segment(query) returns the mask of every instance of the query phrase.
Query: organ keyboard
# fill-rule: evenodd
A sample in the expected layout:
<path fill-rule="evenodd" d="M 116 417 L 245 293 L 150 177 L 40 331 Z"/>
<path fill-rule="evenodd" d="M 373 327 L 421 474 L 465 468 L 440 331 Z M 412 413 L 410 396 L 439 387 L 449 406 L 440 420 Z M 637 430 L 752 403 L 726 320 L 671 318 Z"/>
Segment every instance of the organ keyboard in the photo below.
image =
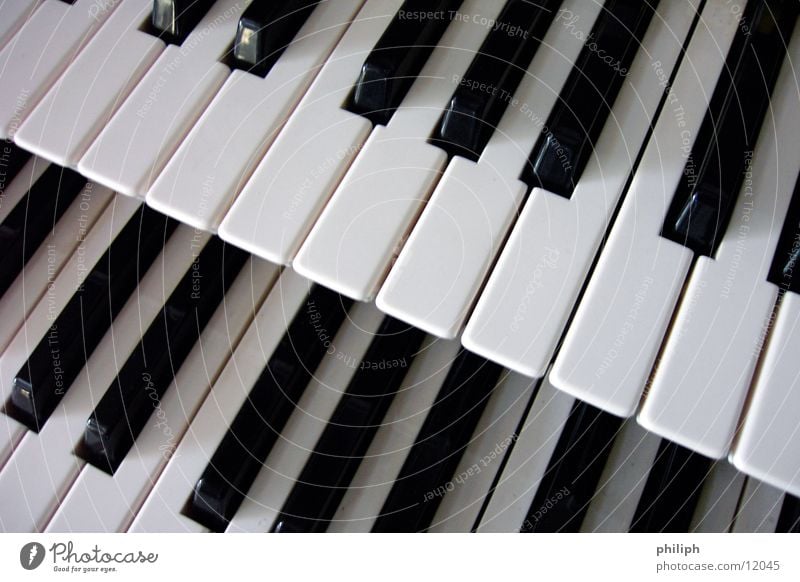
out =
<path fill-rule="evenodd" d="M 10 531 L 800 531 L 800 387 L 798 280 L 793 278 L 800 225 L 800 89 L 795 78 L 800 46 L 797 0 L 605 0 L 506 0 L 252 0 L 11 0 L 0 4 L 0 443 L 0 528 Z"/>

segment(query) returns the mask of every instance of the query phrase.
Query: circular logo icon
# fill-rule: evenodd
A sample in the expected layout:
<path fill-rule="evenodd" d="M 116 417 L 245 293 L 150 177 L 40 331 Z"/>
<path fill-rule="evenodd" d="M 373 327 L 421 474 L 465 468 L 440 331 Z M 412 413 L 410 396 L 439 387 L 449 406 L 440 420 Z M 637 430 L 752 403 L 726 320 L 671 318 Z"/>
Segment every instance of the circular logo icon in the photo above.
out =
<path fill-rule="evenodd" d="M 43 545 L 37 542 L 29 542 L 23 546 L 20 552 L 20 562 L 23 568 L 27 570 L 32 570 L 41 565 L 45 557 L 45 549 Z"/>

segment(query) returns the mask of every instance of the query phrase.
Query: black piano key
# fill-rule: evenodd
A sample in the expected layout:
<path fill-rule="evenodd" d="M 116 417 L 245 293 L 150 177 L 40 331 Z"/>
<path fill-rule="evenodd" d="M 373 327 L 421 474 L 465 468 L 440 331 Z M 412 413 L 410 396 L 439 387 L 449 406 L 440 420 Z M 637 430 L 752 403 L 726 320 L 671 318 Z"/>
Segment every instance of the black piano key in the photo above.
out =
<path fill-rule="evenodd" d="M 566 197 L 570 197 L 588 161 L 646 31 L 652 19 L 658 0 L 607 0 L 565 84 L 558 101 L 552 111 L 525 167 L 521 179 L 532 187 L 540 187 Z"/>
<path fill-rule="evenodd" d="M 502 371 L 501 367 L 466 351 L 462 351 L 455 360 L 444 382 L 412 448 L 389 494 L 373 527 L 373 532 L 413 532 L 424 531 L 432 521 L 441 499 L 441 491 L 445 491 L 468 444 Z"/>
<path fill-rule="evenodd" d="M 160 252 L 164 244 L 178 224 L 143 205 L 141 210 L 131 218 L 93 268 L 14 378 L 11 393 L 12 414 L 31 429 L 37 431 L 42 427 L 73 382 L 125 303 L 136 288 L 141 278 Z"/>
<path fill-rule="evenodd" d="M 800 7 L 795 0 L 753 0 L 747 5 L 707 111 L 662 227 L 662 236 L 688 247 L 698 254 L 712 256 L 725 231 L 737 196 L 749 167 L 756 142 Z"/>
<path fill-rule="evenodd" d="M 316 532 L 326 530 L 331 520 L 424 338 L 424 333 L 388 316 L 381 325 L 366 353 L 359 371 L 353 377 L 282 508 L 273 528 L 273 532 Z M 395 361 L 404 361 L 404 366 L 391 365 L 380 366 L 381 361 L 390 364 Z"/>
<path fill-rule="evenodd" d="M 778 241 L 768 276 L 768 281 L 778 285 L 781 290 L 800 293 L 800 177 L 798 177 Z"/>
<path fill-rule="evenodd" d="M 25 164 L 30 158 L 31 154 L 15 145 L 13 142 L 7 140 L 0 143 L 0 197 L 4 194 L 6 189 L 14 179 Z"/>
<path fill-rule="evenodd" d="M 527 0 L 509 0 L 498 17 L 497 22 L 485 40 L 454 93 L 434 133 L 432 142 L 453 154 L 477 160 L 514 94 L 543 37 L 553 20 L 562 0 L 541 0 L 534 2 Z"/>
<path fill-rule="evenodd" d="M 253 1 L 243 13 L 239 21 L 233 49 L 233 66 L 261 76 L 265 76 L 305 23 L 320 0 L 279 0 L 265 1 Z"/>
<path fill-rule="evenodd" d="M 352 302 L 321 286 L 315 286 L 309 294 L 302 310 L 297 313 L 233 422 L 194 488 L 189 511 L 192 518 L 214 531 L 220 532 L 224 530 L 240 505 L 268 454 L 295 408 L 314 372 L 326 353 L 326 345 L 318 339 L 321 329 L 332 337 L 343 322 Z"/>
<path fill-rule="evenodd" d="M 781 509 L 777 525 L 775 531 L 779 533 L 800 533 L 800 499 L 789 494 L 786 494 Z"/>
<path fill-rule="evenodd" d="M 0 226 L 0 296 L 5 293 L 13 282 L 22 271 L 25 265 L 54 227 L 56 223 L 74 200 L 88 181 L 76 172 L 52 164 L 41 176 L 10 212 Z"/>
<path fill-rule="evenodd" d="M 160 400 L 223 298 L 230 285 L 246 262 L 248 254 L 223 243 L 221 239 L 213 237 L 187 271 L 165 303 L 159 315 L 150 326 L 141 340 L 91 414 L 84 433 L 82 456 L 98 468 L 113 474 L 128 452 L 155 409 L 153 403 Z"/>
<path fill-rule="evenodd" d="M 463 0 L 405 0 L 395 16 L 365 61 L 356 82 L 348 109 L 365 116 L 377 124 L 386 124 L 405 96 L 426 62 Z"/>
<path fill-rule="evenodd" d="M 659 532 L 684 533 L 688 531 L 702 490 L 704 481 L 711 469 L 712 461 L 705 457 L 664 439 L 660 444 L 653 467 L 650 472 L 632 522 L 630 532 Z"/>
<path fill-rule="evenodd" d="M 523 533 L 538 532 L 578 532 L 594 494 L 612 448 L 614 440 L 622 425 L 622 420 L 583 402 L 576 402 L 566 423 L 544 476 L 521 529 Z"/>
<path fill-rule="evenodd" d="M 153 32 L 159 35 L 168 42 L 180 45 L 214 4 L 215 0 L 154 0 L 151 21 Z M 261 3 L 257 0 L 256 3 Z"/>

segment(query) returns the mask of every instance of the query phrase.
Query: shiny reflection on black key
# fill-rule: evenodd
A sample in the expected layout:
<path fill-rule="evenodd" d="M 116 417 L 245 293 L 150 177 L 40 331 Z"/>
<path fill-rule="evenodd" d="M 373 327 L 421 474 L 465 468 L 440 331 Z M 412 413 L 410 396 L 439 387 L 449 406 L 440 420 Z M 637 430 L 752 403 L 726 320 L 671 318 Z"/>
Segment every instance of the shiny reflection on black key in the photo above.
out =
<path fill-rule="evenodd" d="M 797 243 L 800 239 L 800 177 L 798 177 L 778 241 L 768 277 L 768 281 L 777 285 L 783 291 L 791 291 L 795 293 L 800 293 L 800 244 Z"/>
<path fill-rule="evenodd" d="M 333 337 L 343 322 L 352 302 L 321 286 L 316 286 L 311 291 L 301 309 L 295 316 L 257 381 L 194 488 L 188 513 L 190 517 L 214 531 L 220 532 L 224 530 L 240 505 L 268 454 L 295 408 L 314 372 L 324 357 L 329 345 L 322 338 Z"/>
<path fill-rule="evenodd" d="M 177 223 L 142 205 L 142 209 L 131 218 L 90 272 L 33 351 L 13 380 L 11 395 L 11 414 L 36 432 L 41 428 L 74 381 L 151 264 L 155 261 L 164 244 L 176 227 Z"/>
<path fill-rule="evenodd" d="M 294 0 L 260 1 L 256 0 L 245 9 L 239 21 L 233 49 L 233 66 L 261 76 L 265 76 L 311 15 L 320 0 Z"/>
<path fill-rule="evenodd" d="M 53 164 L 48 168 L 15 206 L 0 226 L 0 297 L 4 294 L 19 275 L 29 260 L 79 193 L 87 183 L 87 179 L 75 172 Z"/>
<path fill-rule="evenodd" d="M 30 158 L 31 154 L 15 145 L 13 142 L 7 140 L 0 142 L 0 196 L 3 196 L 7 188 Z"/>
<path fill-rule="evenodd" d="M 513 96 L 544 35 L 558 12 L 562 0 L 509 0 L 506 4 L 455 91 L 432 138 L 432 142 L 453 154 L 477 160 L 496 127 Z"/>
<path fill-rule="evenodd" d="M 607 0 L 571 72 L 535 146 L 521 178 L 531 187 L 540 187 L 566 197 L 571 195 L 588 161 L 646 31 L 652 19 L 658 0 Z"/>
<path fill-rule="evenodd" d="M 704 482 L 710 471 L 712 464 L 711 460 L 688 449 L 664 439 L 660 445 L 633 519 L 630 531 L 642 533 L 647 532 L 687 532 L 701 494 Z"/>
<path fill-rule="evenodd" d="M 273 528 L 273 532 L 316 532 L 326 530 L 377 430 L 424 338 L 424 333 L 388 316 L 380 326 L 362 361 L 360 368 L 353 377 L 282 508 Z"/>
<path fill-rule="evenodd" d="M 151 21 L 154 31 L 173 44 L 181 44 L 213 5 L 216 0 L 154 0 Z M 259 4 L 259 0 L 254 1 Z"/>
<path fill-rule="evenodd" d="M 796 0 L 752 0 L 747 5 L 707 111 L 662 227 L 662 236 L 679 243 L 702 255 L 712 256 L 727 227 L 737 196 L 751 165 L 755 144 L 770 101 L 770 97 L 782 64 L 800 6 Z"/>
<path fill-rule="evenodd" d="M 402 5 L 365 61 L 356 82 L 348 109 L 364 116 L 378 124 L 386 124 L 405 96 L 443 34 L 463 0 L 406 0 Z"/>
<path fill-rule="evenodd" d="M 113 473 L 125 457 L 136 439 L 155 410 L 154 404 L 160 400 L 223 298 L 230 285 L 246 262 L 248 253 L 223 244 L 221 239 L 214 236 L 195 259 L 164 305 L 160 313 L 150 326 L 88 419 L 83 439 L 82 456 L 102 470 Z"/>
<path fill-rule="evenodd" d="M 583 402 L 576 402 L 571 412 L 521 529 L 523 533 L 538 532 L 578 532 L 595 493 L 603 470 L 610 454 L 613 443 L 622 425 L 622 420 Z"/>
<path fill-rule="evenodd" d="M 466 351 L 462 351 L 455 360 L 445 380 L 410 452 L 387 498 L 373 527 L 373 532 L 412 532 L 423 531 L 430 526 L 442 496 L 471 438 L 502 371 L 501 367 Z"/>
<path fill-rule="evenodd" d="M 785 496 L 781 509 L 775 531 L 778 533 L 800 533 L 800 499 L 787 493 Z"/>

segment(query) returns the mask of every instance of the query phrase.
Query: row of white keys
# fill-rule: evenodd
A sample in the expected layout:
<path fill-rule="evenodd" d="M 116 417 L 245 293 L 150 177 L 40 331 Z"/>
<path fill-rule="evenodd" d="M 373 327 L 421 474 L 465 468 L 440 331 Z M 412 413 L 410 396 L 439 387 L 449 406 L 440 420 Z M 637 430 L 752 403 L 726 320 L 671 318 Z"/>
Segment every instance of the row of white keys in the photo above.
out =
<path fill-rule="evenodd" d="M 768 533 L 775 532 L 785 495 L 783 491 L 753 478 L 748 478 L 744 488 L 739 506 L 736 513 L 732 533 Z"/>
<path fill-rule="evenodd" d="M 516 439 L 516 432 L 527 404 L 534 393 L 536 383 L 529 378 L 505 370 L 500 381 L 492 393 L 467 447 L 451 479 L 455 488 L 446 492 L 427 531 L 432 532 L 469 532 L 474 526 L 485 499 L 511 445 Z"/>
<path fill-rule="evenodd" d="M 328 532 L 369 532 L 380 512 L 416 440 L 417 436 L 458 352 L 460 346 L 457 342 L 445 341 L 429 336 L 414 360 L 353 478 L 328 528 Z"/>
<path fill-rule="evenodd" d="M 166 299 L 194 260 L 193 245 L 198 243 L 198 236 L 190 227 L 179 227 L 170 238 L 161 254 L 142 279 L 135 294 L 128 300 L 104 338 L 89 358 L 84 368 L 38 434 L 31 431 L 27 432 L 0 474 L 0 495 L 22 501 L 4 515 L 4 526 L 12 531 L 42 531 L 86 462 L 73 453 L 82 440 L 87 419 L 141 338 L 143 332 L 157 315 Z M 204 245 L 209 235 L 200 235 L 199 243 Z"/>
<path fill-rule="evenodd" d="M 797 114 L 798 92 L 793 63 L 800 62 L 800 31 L 796 31 L 771 99 L 771 109 L 764 120 L 749 170 L 736 202 L 730 222 L 714 258 L 699 256 L 689 279 L 638 418 L 646 428 L 712 458 L 724 458 L 731 445 L 778 294 L 778 286 L 766 280 L 800 167 L 800 150 L 797 139 L 800 134 L 800 118 Z"/>
<path fill-rule="evenodd" d="M 153 6 L 153 0 L 126 0 L 113 14 L 37 106 L 15 134 L 15 141 L 22 147 L 63 166 L 74 167 L 117 109 L 165 47 L 163 40 L 140 30 L 150 18 Z"/>
<path fill-rule="evenodd" d="M 403 0 L 367 0 L 271 147 L 254 172 L 219 227 L 219 234 L 223 239 L 266 259 L 284 265 L 290 264 L 316 219 L 372 129 L 372 123 L 362 116 L 343 109 L 364 61 L 394 16 Z"/>
<path fill-rule="evenodd" d="M 144 499 L 180 442 L 188 426 L 209 390 L 214 383 L 276 277 L 276 268 L 259 259 L 251 258 L 234 281 L 195 345 L 182 365 L 127 456 L 112 476 L 90 464 L 86 464 L 48 526 L 46 531 L 55 532 L 108 532 L 125 531 L 135 516 Z"/>
<path fill-rule="evenodd" d="M 549 28 L 510 104 L 476 164 L 456 155 L 450 163 L 391 270 L 377 298 L 378 306 L 387 313 L 440 337 L 454 338 L 460 331 L 476 296 L 505 238 L 527 188 L 525 184 L 517 179 L 549 113 L 583 45 L 584 35 L 576 35 L 561 21 L 577 17 L 588 32 L 601 9 L 600 3 L 567 0 Z"/>
<path fill-rule="evenodd" d="M 115 237 L 140 206 L 136 201 L 123 200 L 116 196 L 98 219 L 86 238 L 81 244 L 58 275 L 48 287 L 47 293 L 31 311 L 22 327 L 8 345 L 0 358 L 0 402 L 5 404 L 10 396 L 13 379 L 27 359 L 29 354 L 45 335 L 56 317 L 64 308 L 89 271 L 88 266 L 95 264 L 108 247 L 110 241 Z M 3 414 L 0 418 L 0 466 L 8 458 L 12 450 L 27 431 L 26 426 Z"/>
<path fill-rule="evenodd" d="M 15 36 L 14 35 L 41 4 L 42 0 L 3 0 L 0 3 L 0 49 Z"/>
<path fill-rule="evenodd" d="M 690 532 L 724 533 L 729 531 L 733 525 L 741 496 L 747 477 L 724 459 L 715 463 L 706 477 L 689 528 Z"/>
<path fill-rule="evenodd" d="M 800 425 L 797 420 L 800 407 L 800 362 L 797 357 L 800 352 L 800 296 L 788 291 L 782 299 L 766 351 L 755 381 L 749 404 L 731 459 L 739 469 L 772 485 L 789 491 L 792 495 L 800 496 Z"/>
<path fill-rule="evenodd" d="M 461 79 L 490 29 L 476 19 L 453 19 L 403 101 L 386 127 L 376 127 L 321 215 L 296 257 L 293 266 L 300 273 L 357 300 L 372 300 L 387 271 L 421 208 L 439 178 L 448 158 L 443 149 L 426 143 L 457 85 L 454 80 Z M 499 14 L 503 4 L 490 0 L 469 0 L 460 7 L 463 14 L 479 14 L 493 21 Z"/>
<path fill-rule="evenodd" d="M 316 7 L 294 41 L 287 48 L 265 78 L 245 71 L 235 70 L 180 146 L 148 193 L 146 198 L 149 205 L 181 221 L 205 230 L 215 231 L 224 215 L 301 97 L 350 22 L 363 0 L 345 0 L 338 2 L 325 2 Z"/>
<path fill-rule="evenodd" d="M 102 24 L 119 5 L 122 0 L 77 0 L 72 4 L 57 0 L 45 0 L 0 52 L 0 81 L 5 97 L 0 103 L 0 139 L 10 138 L 55 81 Z"/>
<path fill-rule="evenodd" d="M 228 526 L 227 532 L 265 532 L 271 529 L 285 502 L 292 490 L 351 379 L 354 375 L 383 319 L 383 315 L 370 303 L 357 303 L 351 309 L 348 317 L 334 338 L 335 353 L 322 361 L 285 426 L 280 438 L 270 452 L 240 507 Z"/>
<path fill-rule="evenodd" d="M 463 337 L 464 345 L 474 352 L 530 376 L 541 378 L 548 366 L 641 147 L 655 115 L 664 90 L 664 84 L 677 62 L 686 36 L 694 19 L 698 2 L 671 2 L 660 4 L 645 35 L 583 174 L 569 199 L 539 188 L 533 189 L 467 325 Z"/>
<path fill-rule="evenodd" d="M 555 386 L 599 408 L 620 416 L 630 416 L 635 410 L 659 349 L 693 257 L 692 250 L 659 236 L 665 215 L 685 166 L 687 151 L 703 120 L 705 109 L 716 84 L 740 18 L 724 0 L 711 0 L 706 3 L 674 82 L 601 255 L 552 369 L 551 380 Z"/>
<path fill-rule="evenodd" d="M 151 185 L 187 133 L 230 74 L 230 68 L 221 62 L 234 37 L 239 17 L 248 3 L 240 0 L 217 0 L 180 46 L 172 45 L 167 46 L 79 161 L 78 168 L 82 174 L 121 193 L 143 199 Z"/>
<path fill-rule="evenodd" d="M 541 482 L 573 406 L 575 400 L 562 392 L 555 390 L 545 377 L 541 382 L 523 426 L 517 438 L 480 522 L 477 527 L 477 532 L 518 532 L 521 528 Z"/>
<path fill-rule="evenodd" d="M 273 286 L 189 427 L 182 440 L 130 527 L 128 531 L 172 532 L 193 531 L 208 531 L 205 527 L 182 513 L 191 498 L 194 487 L 248 396 L 253 385 L 259 377 L 296 313 L 302 306 L 310 287 L 308 282 L 290 271 L 284 271 Z M 273 265 L 270 277 L 275 277 L 280 269 Z"/>

